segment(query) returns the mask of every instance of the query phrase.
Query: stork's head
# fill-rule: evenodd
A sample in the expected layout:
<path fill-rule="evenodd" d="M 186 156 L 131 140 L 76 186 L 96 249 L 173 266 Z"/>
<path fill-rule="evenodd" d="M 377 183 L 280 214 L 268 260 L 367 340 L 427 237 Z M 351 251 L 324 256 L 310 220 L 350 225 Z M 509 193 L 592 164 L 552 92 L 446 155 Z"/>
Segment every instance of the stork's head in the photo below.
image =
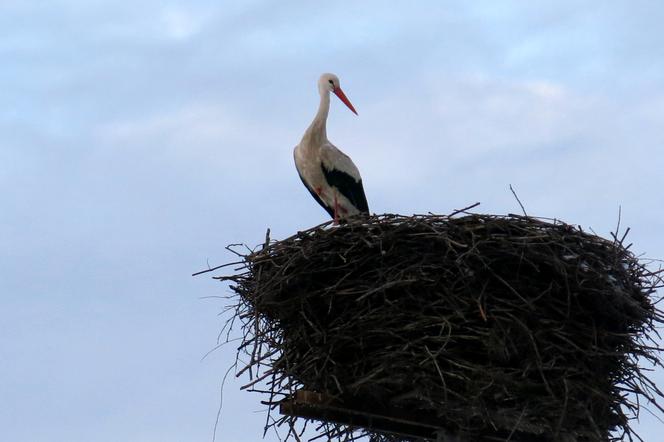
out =
<path fill-rule="evenodd" d="M 338 77 L 331 73 L 323 73 L 319 79 L 318 84 L 319 90 L 321 93 L 327 93 L 331 92 L 335 94 L 351 111 L 357 115 L 357 112 L 349 100 L 344 93 L 340 86 L 340 82 Z"/>

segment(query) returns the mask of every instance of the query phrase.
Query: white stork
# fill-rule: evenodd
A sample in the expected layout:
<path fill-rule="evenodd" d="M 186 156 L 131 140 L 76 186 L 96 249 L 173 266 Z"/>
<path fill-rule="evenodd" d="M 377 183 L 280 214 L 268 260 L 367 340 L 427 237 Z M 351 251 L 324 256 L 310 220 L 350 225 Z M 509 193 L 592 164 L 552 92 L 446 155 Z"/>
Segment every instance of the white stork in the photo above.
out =
<path fill-rule="evenodd" d="M 313 197 L 330 215 L 336 223 L 347 217 L 362 213 L 369 213 L 368 206 L 359 171 L 351 159 L 332 144 L 327 138 L 326 125 L 330 104 L 330 92 L 334 93 L 351 111 L 357 115 L 356 111 L 342 90 L 337 76 L 326 72 L 318 79 L 318 86 L 320 97 L 320 102 L 317 114 L 305 132 L 300 143 L 294 148 L 294 157 L 297 170 L 302 181 Z"/>

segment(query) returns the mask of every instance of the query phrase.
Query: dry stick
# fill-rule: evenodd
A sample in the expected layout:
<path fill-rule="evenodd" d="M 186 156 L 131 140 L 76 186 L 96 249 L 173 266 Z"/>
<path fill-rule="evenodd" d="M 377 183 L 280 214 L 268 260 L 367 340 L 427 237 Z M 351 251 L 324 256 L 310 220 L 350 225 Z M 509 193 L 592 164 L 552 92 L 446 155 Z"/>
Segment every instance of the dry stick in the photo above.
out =
<path fill-rule="evenodd" d="M 527 404 L 523 409 L 512 429 L 505 442 L 510 442 L 518 427 L 527 409 Z"/>
<path fill-rule="evenodd" d="M 246 261 L 242 260 L 244 261 L 238 261 L 225 264 L 221 265 L 201 271 L 192 274 L 192 276 L 196 276 L 205 273 L 210 272 L 226 267 L 234 265 L 242 264 Z"/>
<path fill-rule="evenodd" d="M 528 216 L 524 207 L 516 193 L 511 184 L 510 183 L 509 187 L 511 191 L 521 208 L 523 212 L 524 216 Z"/>
<path fill-rule="evenodd" d="M 472 209 L 480 205 L 480 202 L 477 202 L 473 204 L 463 208 L 454 210 L 454 211 L 445 217 L 450 218 L 451 218 L 460 213 L 465 213 L 471 209 Z"/>
<path fill-rule="evenodd" d="M 613 238 L 614 236 L 614 241 L 617 241 L 617 236 L 619 233 L 620 226 L 621 222 L 621 205 L 619 205 L 618 217 L 616 229 L 615 228 L 615 233 L 612 233 Z"/>
<path fill-rule="evenodd" d="M 220 388 L 220 400 L 215 422 L 213 430 L 213 437 L 212 442 L 215 442 L 216 438 L 217 430 L 220 422 L 223 404 L 223 389 L 228 375 L 233 368 L 237 366 L 237 361 L 230 366 L 223 378 L 221 387 Z"/>

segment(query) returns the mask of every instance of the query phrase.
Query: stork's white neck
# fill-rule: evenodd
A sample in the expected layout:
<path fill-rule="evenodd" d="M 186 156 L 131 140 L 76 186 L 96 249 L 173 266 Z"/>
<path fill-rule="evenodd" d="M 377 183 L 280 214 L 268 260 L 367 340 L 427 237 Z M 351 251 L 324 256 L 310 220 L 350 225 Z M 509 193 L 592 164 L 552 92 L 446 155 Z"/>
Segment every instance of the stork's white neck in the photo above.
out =
<path fill-rule="evenodd" d="M 328 88 L 319 87 L 320 101 L 318 110 L 312 122 L 306 131 L 303 137 L 303 141 L 306 141 L 306 144 L 320 145 L 327 141 L 326 128 L 326 123 L 329 112 L 330 102 L 330 94 Z"/>

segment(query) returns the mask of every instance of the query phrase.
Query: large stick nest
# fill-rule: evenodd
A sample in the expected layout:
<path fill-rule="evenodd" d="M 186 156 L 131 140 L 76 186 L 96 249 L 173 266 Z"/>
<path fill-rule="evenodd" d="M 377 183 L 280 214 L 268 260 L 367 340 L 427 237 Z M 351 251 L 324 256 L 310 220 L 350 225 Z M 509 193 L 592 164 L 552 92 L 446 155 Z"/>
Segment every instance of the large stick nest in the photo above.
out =
<path fill-rule="evenodd" d="M 241 319 L 243 340 L 239 350 L 239 374 L 249 374 L 250 382 L 244 387 L 264 393 L 271 410 L 298 389 L 320 391 L 355 409 L 402 411 L 434 421 L 461 440 L 582 441 L 632 440 L 634 434 L 629 424 L 644 404 L 656 409 L 662 395 L 638 363 L 661 365 L 658 345 L 653 340 L 663 319 L 652 298 L 656 289 L 662 286 L 661 271 L 650 271 L 623 244 L 624 238 L 604 239 L 565 223 L 528 217 L 457 214 L 450 216 L 374 216 L 336 227 L 322 225 L 275 243 L 268 240 L 261 249 L 241 255 L 240 273 L 217 279 L 230 280 L 236 302 L 233 319 Z M 321 437 L 340 440 L 367 435 L 373 440 L 398 440 L 375 429 L 359 429 L 325 422 L 316 429 Z M 266 427 L 286 425 L 288 437 L 299 441 L 304 419 L 274 416 L 274 411 Z"/>

